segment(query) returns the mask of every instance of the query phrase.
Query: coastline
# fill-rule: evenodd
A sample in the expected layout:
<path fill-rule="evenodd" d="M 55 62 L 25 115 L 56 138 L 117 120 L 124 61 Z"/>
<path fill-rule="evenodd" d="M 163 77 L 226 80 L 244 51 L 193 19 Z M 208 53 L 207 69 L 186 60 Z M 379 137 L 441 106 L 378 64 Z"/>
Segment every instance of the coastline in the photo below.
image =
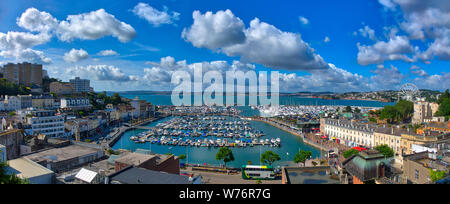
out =
<path fill-rule="evenodd" d="M 265 123 L 270 125 L 274 127 L 289 133 L 297 136 L 301 138 L 304 143 L 320 150 L 321 151 L 329 151 L 329 149 L 319 144 L 317 144 L 304 137 L 302 134 L 287 127 L 283 127 L 270 120 L 266 119 L 262 119 L 258 117 L 253 117 L 252 120 L 253 120 Z"/>

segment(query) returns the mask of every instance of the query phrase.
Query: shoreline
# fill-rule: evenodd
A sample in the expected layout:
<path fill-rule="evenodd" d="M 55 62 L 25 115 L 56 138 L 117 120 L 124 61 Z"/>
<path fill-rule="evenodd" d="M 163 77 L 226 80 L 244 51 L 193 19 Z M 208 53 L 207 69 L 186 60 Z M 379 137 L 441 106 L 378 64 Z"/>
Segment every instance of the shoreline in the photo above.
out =
<path fill-rule="evenodd" d="M 324 151 L 328 152 L 329 150 L 329 149 L 313 142 L 305 138 L 302 134 L 295 131 L 289 128 L 282 127 L 276 124 L 275 123 L 275 122 L 265 119 L 267 120 L 264 120 L 259 118 L 253 117 L 252 120 L 253 120 L 265 123 L 270 125 L 274 127 L 289 133 L 294 135 L 300 137 L 304 143 L 320 150 L 320 151 Z"/>

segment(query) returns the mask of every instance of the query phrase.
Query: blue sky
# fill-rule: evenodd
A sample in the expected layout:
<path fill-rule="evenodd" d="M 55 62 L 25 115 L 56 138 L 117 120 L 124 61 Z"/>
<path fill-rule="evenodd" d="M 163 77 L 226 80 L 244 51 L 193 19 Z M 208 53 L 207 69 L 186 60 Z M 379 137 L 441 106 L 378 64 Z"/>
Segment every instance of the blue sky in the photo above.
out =
<path fill-rule="evenodd" d="M 5 0 L 0 2 L 0 63 L 29 61 L 43 64 L 51 76 L 65 80 L 77 76 L 90 79 L 96 91 L 155 90 L 171 90 L 170 77 L 174 70 L 190 71 L 193 63 L 204 63 L 212 70 L 226 71 L 231 70 L 275 70 L 281 72 L 280 86 L 282 91 L 361 91 L 397 89 L 404 83 L 414 83 L 420 88 L 443 90 L 450 87 L 450 75 L 448 71 L 450 56 L 450 6 L 443 0 L 397 0 L 337 1 L 329 0 L 307 1 L 290 1 L 247 0 L 243 1 L 189 0 L 116 1 L 100 0 L 96 1 L 42 0 Z"/>

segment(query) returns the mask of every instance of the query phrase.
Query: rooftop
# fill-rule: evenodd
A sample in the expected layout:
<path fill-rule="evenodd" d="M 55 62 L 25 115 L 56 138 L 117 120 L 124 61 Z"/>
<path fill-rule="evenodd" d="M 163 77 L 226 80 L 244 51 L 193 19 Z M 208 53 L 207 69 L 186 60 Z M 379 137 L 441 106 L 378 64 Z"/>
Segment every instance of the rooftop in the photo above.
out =
<path fill-rule="evenodd" d="M 49 174 L 53 174 L 54 172 L 30 160 L 26 158 L 23 157 L 18 159 L 8 161 L 9 169 L 10 172 L 15 174 L 21 178 L 31 178 Z"/>
<path fill-rule="evenodd" d="M 304 167 L 302 168 L 284 168 L 284 170 L 287 176 L 287 182 L 290 184 L 339 184 L 341 183 L 338 176 L 333 174 L 330 174 L 331 170 L 330 167 Z"/>
<path fill-rule="evenodd" d="M 163 162 L 167 159 L 171 157 L 170 155 L 153 155 L 138 153 L 123 153 L 123 155 L 119 158 L 115 159 L 116 162 L 132 165 L 138 166 L 139 165 L 142 163 L 152 159 L 155 159 L 157 165 L 161 164 Z"/>
<path fill-rule="evenodd" d="M 59 148 L 52 149 L 36 153 L 27 156 L 25 157 L 29 159 L 36 162 L 46 161 L 51 161 L 56 162 L 63 161 L 79 157 L 84 155 L 93 154 L 98 152 L 102 150 L 78 145 L 70 145 L 70 146 Z"/>
<path fill-rule="evenodd" d="M 111 183 L 126 184 L 193 184 L 193 181 L 190 181 L 189 177 L 175 174 L 170 174 L 162 172 L 153 171 L 141 168 L 131 167 L 132 168 L 127 168 L 114 174 L 109 176 Z"/>

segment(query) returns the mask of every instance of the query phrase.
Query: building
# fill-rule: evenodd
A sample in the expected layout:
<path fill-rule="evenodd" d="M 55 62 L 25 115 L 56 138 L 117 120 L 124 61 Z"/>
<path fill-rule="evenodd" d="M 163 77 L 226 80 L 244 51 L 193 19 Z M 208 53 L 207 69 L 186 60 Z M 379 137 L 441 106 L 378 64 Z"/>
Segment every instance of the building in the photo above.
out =
<path fill-rule="evenodd" d="M 72 83 L 64 82 L 51 82 L 49 88 L 50 88 L 50 92 L 52 92 L 59 95 L 69 95 L 74 93 L 75 91 L 73 86 Z"/>
<path fill-rule="evenodd" d="M 91 106 L 90 102 L 89 98 L 62 98 L 60 104 L 62 105 L 59 107 L 64 108 L 66 108 L 74 110 L 85 110 L 90 109 L 92 108 L 92 104 Z"/>
<path fill-rule="evenodd" d="M 404 162 L 403 166 L 404 176 L 408 183 L 417 184 L 429 184 L 433 183 L 430 176 L 430 170 L 444 171 L 448 174 L 449 170 L 449 166 L 450 158 L 448 155 L 440 159 L 433 153 L 427 152 L 420 152 L 422 153 L 417 153 L 409 155 L 404 155 Z"/>
<path fill-rule="evenodd" d="M 105 178 L 105 184 L 202 184 L 201 177 L 191 177 L 175 174 L 171 174 L 163 172 L 154 171 L 142 168 L 132 166 L 128 167 L 110 175 Z"/>
<path fill-rule="evenodd" d="M 60 172 L 69 170 L 100 159 L 104 157 L 104 151 L 99 147 L 95 146 L 90 146 L 79 144 L 75 144 L 65 147 L 52 149 L 36 153 L 27 156 L 25 157 L 55 172 Z"/>
<path fill-rule="evenodd" d="M 8 171 L 9 173 L 13 173 L 22 179 L 26 179 L 32 184 L 53 184 L 55 180 L 55 173 L 52 171 L 26 158 L 21 158 L 17 159 L 8 161 L 8 165 L 9 165 Z"/>
<path fill-rule="evenodd" d="M 32 107 L 33 103 L 32 105 L 32 96 L 31 94 L 29 95 L 19 95 L 18 97 L 20 101 L 21 108 L 19 109 L 26 109 Z"/>
<path fill-rule="evenodd" d="M 443 133 L 428 131 L 430 132 L 425 132 L 424 134 L 420 135 L 412 133 L 406 134 L 402 134 L 402 142 L 401 140 L 403 154 L 412 154 L 414 153 L 413 149 L 413 145 L 425 145 L 438 143 L 446 141 L 450 139 L 450 133 Z"/>
<path fill-rule="evenodd" d="M 123 153 L 120 158 L 115 160 L 115 171 L 119 171 L 127 167 L 132 166 L 160 172 L 164 172 L 174 174 L 180 174 L 180 167 L 179 158 L 172 155 L 151 155 L 136 153 Z"/>
<path fill-rule="evenodd" d="M 18 129 L 9 129 L 7 130 L 2 130 L 0 133 L 0 144 L 4 146 L 6 150 L 6 159 L 9 160 L 18 158 L 21 154 L 21 146 L 24 142 L 24 138 L 23 131 Z"/>
<path fill-rule="evenodd" d="M 41 86 L 43 77 L 42 65 L 38 64 L 34 64 L 28 63 L 24 62 L 26 63 L 18 64 L 14 64 L 10 63 L 3 66 L 3 77 L 9 81 L 14 83 L 17 84 L 29 86 L 33 85 L 37 85 Z"/>
<path fill-rule="evenodd" d="M 7 156 L 6 147 L 0 144 L 0 163 L 5 162 L 7 161 L 7 157 L 5 156 Z"/>
<path fill-rule="evenodd" d="M 101 184 L 103 179 L 102 178 L 99 173 L 83 168 L 75 175 L 75 183 L 78 184 Z"/>
<path fill-rule="evenodd" d="M 433 119 L 433 117 L 438 110 L 439 109 L 439 105 L 437 103 L 421 102 L 415 102 L 414 105 L 414 113 L 412 121 L 413 124 L 419 124 L 424 123 Z"/>
<path fill-rule="evenodd" d="M 147 102 L 144 100 L 140 100 L 137 96 L 136 98 L 130 101 L 130 105 L 134 108 L 133 112 L 133 116 L 134 118 L 145 117 L 145 113 L 147 112 Z"/>
<path fill-rule="evenodd" d="M 3 109 L 0 110 L 3 111 L 13 111 L 20 110 L 22 105 L 21 106 L 21 101 L 19 97 L 17 96 L 5 96 L 5 97 L 0 103 L 3 103 Z"/>
<path fill-rule="evenodd" d="M 384 127 L 379 127 L 375 130 L 374 135 L 374 145 L 377 146 L 382 145 L 386 145 L 390 147 L 394 152 L 398 161 L 401 162 L 401 156 L 403 155 L 402 140 L 402 134 L 406 134 L 410 133 L 409 131 L 401 128 L 395 127 L 390 127 L 382 126 Z"/>
<path fill-rule="evenodd" d="M 344 172 L 348 174 L 350 179 L 349 183 L 357 184 L 374 183 L 376 179 L 379 179 L 388 176 L 388 172 L 390 169 L 389 164 L 390 166 L 390 160 L 386 158 L 380 153 L 377 151 L 368 150 L 370 151 L 363 151 L 359 154 L 355 156 L 355 155 L 347 159 L 342 163 Z"/>
<path fill-rule="evenodd" d="M 70 84 L 71 83 L 75 93 L 87 93 L 91 92 L 90 84 L 90 80 L 85 79 L 81 79 L 78 77 L 75 78 L 70 80 Z"/>
<path fill-rule="evenodd" d="M 282 184 L 340 184 L 342 183 L 339 176 L 333 173 L 332 169 L 328 166 L 321 167 L 282 167 Z"/>
<path fill-rule="evenodd" d="M 64 118 L 62 115 L 58 115 L 55 110 L 38 110 L 31 108 L 33 109 L 28 109 L 19 111 L 18 114 L 20 117 L 21 121 L 24 125 L 28 127 L 26 130 L 30 135 L 35 135 L 42 134 L 48 137 L 52 138 L 63 137 L 65 132 L 64 127 Z"/>
<path fill-rule="evenodd" d="M 351 147 L 363 146 L 364 147 L 373 148 L 374 146 L 373 134 L 376 128 L 377 127 L 368 123 L 363 123 L 353 120 L 343 120 L 326 118 L 321 120 L 321 125 L 324 129 L 324 133 L 332 139 L 337 141 L 339 143 Z"/>
<path fill-rule="evenodd" d="M 43 94 L 39 95 L 32 96 L 32 107 L 36 109 L 54 109 L 54 106 L 55 100 L 52 95 L 47 94 L 43 95 Z"/>

